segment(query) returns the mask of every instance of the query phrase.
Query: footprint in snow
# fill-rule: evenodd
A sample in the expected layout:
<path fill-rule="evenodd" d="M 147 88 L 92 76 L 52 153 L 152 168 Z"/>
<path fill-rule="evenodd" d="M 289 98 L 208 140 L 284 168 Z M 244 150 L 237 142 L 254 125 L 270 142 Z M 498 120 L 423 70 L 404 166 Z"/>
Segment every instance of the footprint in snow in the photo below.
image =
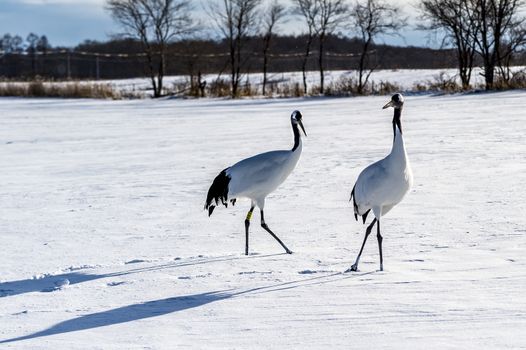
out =
<path fill-rule="evenodd" d="M 305 270 L 299 271 L 298 274 L 306 275 L 310 274 L 325 273 L 332 273 L 336 271 L 326 270 L 313 270 L 307 269 Z"/>
<path fill-rule="evenodd" d="M 146 260 L 139 259 L 136 259 L 132 260 L 125 262 L 125 264 L 133 264 L 146 262 Z"/>
<path fill-rule="evenodd" d="M 127 284 L 126 282 L 122 281 L 114 281 L 116 282 L 111 282 L 107 283 L 107 286 L 111 287 L 115 286 L 124 285 L 122 284 Z"/>
<path fill-rule="evenodd" d="M 54 286 L 52 287 L 46 288 L 41 291 L 43 292 L 51 292 L 61 290 L 65 288 L 70 285 L 70 281 L 66 278 L 61 278 L 54 282 Z"/>
<path fill-rule="evenodd" d="M 11 314 L 14 316 L 23 315 L 28 314 L 28 311 L 26 310 L 23 311 Z"/>
<path fill-rule="evenodd" d="M 243 275 L 260 274 L 272 274 L 272 271 L 242 271 L 244 272 L 239 272 L 238 275 Z"/>
<path fill-rule="evenodd" d="M 206 273 L 208 274 L 197 275 L 196 278 L 202 278 L 209 277 L 213 274 L 209 273 Z"/>

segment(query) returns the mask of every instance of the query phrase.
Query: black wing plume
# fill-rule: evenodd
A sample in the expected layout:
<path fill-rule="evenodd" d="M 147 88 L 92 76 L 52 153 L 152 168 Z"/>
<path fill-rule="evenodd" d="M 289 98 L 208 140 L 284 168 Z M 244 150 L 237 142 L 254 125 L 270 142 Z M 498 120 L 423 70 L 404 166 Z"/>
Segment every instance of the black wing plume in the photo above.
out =
<path fill-rule="evenodd" d="M 228 188 L 231 177 L 225 173 L 230 168 L 226 168 L 215 178 L 212 184 L 209 189 L 204 209 L 208 209 L 209 216 L 212 214 L 216 206 L 221 202 L 226 207 L 228 204 Z"/>

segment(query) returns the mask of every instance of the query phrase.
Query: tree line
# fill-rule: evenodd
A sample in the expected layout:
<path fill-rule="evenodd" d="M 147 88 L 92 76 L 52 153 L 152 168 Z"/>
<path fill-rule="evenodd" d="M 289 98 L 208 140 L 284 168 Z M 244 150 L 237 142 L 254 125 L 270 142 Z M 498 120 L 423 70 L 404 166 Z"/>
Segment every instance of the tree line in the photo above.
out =
<path fill-rule="evenodd" d="M 473 68 L 478 60 L 482 62 L 486 89 L 493 89 L 495 85 L 496 73 L 506 84 L 512 77 L 511 66 L 518 61 L 518 56 L 523 55 L 526 42 L 526 32 L 525 1 L 521 0 L 421 0 L 420 9 L 427 21 L 421 25 L 423 29 L 432 30 L 441 30 L 445 33 L 443 42 L 455 48 L 460 76 L 464 90 L 469 88 Z"/>
<path fill-rule="evenodd" d="M 379 36 L 396 35 L 407 23 L 407 18 L 401 13 L 399 8 L 384 0 L 292 0 L 292 6 L 287 8 L 277 0 L 222 0 L 208 4 L 207 10 L 212 24 L 207 26 L 219 34 L 228 47 L 231 97 L 237 97 L 242 75 L 249 61 L 246 53 L 252 39 L 259 36 L 262 40 L 263 72 L 263 92 L 267 81 L 267 73 L 271 52 L 270 48 L 278 27 L 291 15 L 302 19 L 304 33 L 303 53 L 302 57 L 303 91 L 307 91 L 306 69 L 311 55 L 316 54 L 320 78 L 319 93 L 324 94 L 324 73 L 328 38 L 342 30 L 352 33 L 359 39 L 360 47 L 358 65 L 357 93 L 363 93 L 372 72 L 380 66 L 377 54 L 372 48 Z M 496 70 L 504 81 L 511 79 L 511 66 L 526 44 L 526 18 L 523 14 L 525 7 L 524 0 L 420 0 L 419 9 L 423 19 L 419 29 L 441 31 L 443 35 L 443 44 L 455 48 L 463 89 L 469 89 L 473 65 L 478 61 L 482 61 L 486 90 L 494 87 Z M 107 9 L 124 30 L 123 35 L 140 41 L 149 63 L 149 70 L 155 97 L 162 94 L 162 79 L 165 72 L 165 53 L 171 40 L 180 39 L 201 29 L 202 24 L 192 17 L 192 6 L 189 0 L 107 0 Z"/>
<path fill-rule="evenodd" d="M 371 51 L 369 47 L 379 35 L 395 34 L 404 26 L 406 21 L 399 12 L 398 8 L 380 0 L 362 0 L 352 4 L 346 0 L 292 0 L 293 6 L 288 9 L 277 0 L 268 1 L 258 0 L 223 0 L 221 1 L 208 3 L 207 8 L 212 25 L 210 26 L 228 45 L 231 97 L 237 97 L 242 75 L 248 61 L 246 53 L 251 37 L 261 37 L 263 41 L 263 91 L 267 80 L 266 74 L 270 58 L 270 46 L 277 29 L 285 20 L 287 16 L 296 16 L 302 19 L 306 32 L 302 58 L 303 88 L 307 91 L 306 69 L 312 50 L 316 38 L 316 52 L 320 77 L 319 93 L 324 94 L 324 75 L 327 38 L 341 28 L 352 27 L 360 34 L 363 42 L 359 64 L 359 86 L 365 86 L 372 71 L 378 67 L 371 63 Z M 148 68 L 155 96 L 160 96 L 162 92 L 163 77 L 165 73 L 165 55 L 170 40 L 183 37 L 201 29 L 202 24 L 192 17 L 192 3 L 187 0 L 108 0 L 106 7 L 115 21 L 119 23 L 123 29 L 123 35 L 140 41 L 148 62 Z"/>
<path fill-rule="evenodd" d="M 395 47 L 378 43 L 379 37 L 399 35 L 400 30 L 408 24 L 407 17 L 390 2 L 382 0 L 291 0 L 285 4 L 277 0 L 221 0 L 205 3 L 206 20 L 196 18 L 196 3 L 186 0 L 106 0 L 106 9 L 123 31 L 106 43 L 87 41 L 72 49 L 52 48 L 45 36 L 29 35 L 25 42 L 18 36 L 5 35 L 1 41 L 0 76 L 28 76 L 121 78 L 145 75 L 149 77 L 155 97 L 162 96 L 165 90 L 163 77 L 169 74 L 189 74 L 192 87 L 205 83 L 200 77 L 206 73 L 216 73 L 220 76 L 228 75 L 230 95 L 237 98 L 243 77 L 250 72 L 263 73 L 262 90 L 265 95 L 269 72 L 302 71 L 303 94 L 308 92 L 307 71 L 318 70 L 320 78 L 316 93 L 323 94 L 325 70 L 341 69 L 357 71 L 354 91 L 360 95 L 367 89 L 371 73 L 380 68 L 440 68 L 458 66 L 463 89 L 469 89 L 474 66 L 483 67 L 486 89 L 495 88 L 495 79 L 508 80 L 513 76 L 510 66 L 525 63 L 526 33 L 524 11 L 524 0 L 420 0 L 418 7 L 420 14 L 418 29 L 434 32 L 442 38 L 442 46 L 439 50 L 411 47 Z M 280 34 L 285 23 L 294 16 L 301 24 L 302 33 L 294 36 Z M 213 38 L 207 38 L 207 33 L 213 33 Z"/>
<path fill-rule="evenodd" d="M 0 56 L 0 77 L 31 79 L 35 76 L 47 79 L 111 79 L 132 78 L 149 74 L 141 43 L 133 39 L 114 39 L 104 42 L 86 41 L 70 49 L 50 46 L 45 53 L 37 51 L 35 73 L 32 68 L 33 55 L 25 51 Z M 165 68 L 165 75 L 185 75 L 196 84 L 199 73 L 204 76 L 214 74 L 220 79 L 229 77 L 229 65 L 228 42 L 209 39 L 185 39 L 167 44 Z M 272 82 L 270 73 L 276 79 L 275 73 L 297 71 L 301 71 L 304 64 L 302 47 L 307 39 L 304 35 L 292 36 L 275 35 L 269 47 L 268 62 L 264 62 L 264 37 L 250 37 L 243 55 L 247 59 L 243 66 L 243 73 L 263 73 L 266 65 L 267 84 Z M 455 52 L 450 49 L 434 49 L 418 47 L 400 47 L 374 43 L 370 45 L 371 59 L 378 68 L 387 69 L 434 69 L 455 67 Z M 358 68 L 362 43 L 358 38 L 330 35 L 325 40 L 326 50 L 324 64 L 326 70 L 354 70 Z M 314 51 L 305 64 L 306 71 L 317 71 L 318 61 Z M 312 45 L 317 46 L 316 38 Z"/>

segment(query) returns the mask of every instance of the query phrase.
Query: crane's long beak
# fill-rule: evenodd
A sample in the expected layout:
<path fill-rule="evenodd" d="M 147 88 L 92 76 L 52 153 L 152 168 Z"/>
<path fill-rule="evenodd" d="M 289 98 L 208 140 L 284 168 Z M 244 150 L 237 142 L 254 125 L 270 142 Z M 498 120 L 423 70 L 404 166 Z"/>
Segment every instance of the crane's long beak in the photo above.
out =
<path fill-rule="evenodd" d="M 393 107 L 393 102 L 392 100 L 390 101 L 385 105 L 384 105 L 382 109 L 385 109 L 389 107 Z"/>
<path fill-rule="evenodd" d="M 305 136 L 307 136 L 306 132 L 305 131 L 304 127 L 301 120 L 299 120 L 298 123 L 300 126 Z"/>

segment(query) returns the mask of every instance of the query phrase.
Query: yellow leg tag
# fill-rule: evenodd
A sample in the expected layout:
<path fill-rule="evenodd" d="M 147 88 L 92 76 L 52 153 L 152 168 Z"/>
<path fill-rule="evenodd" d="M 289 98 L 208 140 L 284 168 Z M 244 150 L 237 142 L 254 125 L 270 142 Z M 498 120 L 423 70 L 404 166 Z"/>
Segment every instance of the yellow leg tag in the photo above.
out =
<path fill-rule="evenodd" d="M 246 220 L 249 220 L 250 222 L 252 215 L 252 213 L 254 212 L 250 211 L 247 213 Z"/>

